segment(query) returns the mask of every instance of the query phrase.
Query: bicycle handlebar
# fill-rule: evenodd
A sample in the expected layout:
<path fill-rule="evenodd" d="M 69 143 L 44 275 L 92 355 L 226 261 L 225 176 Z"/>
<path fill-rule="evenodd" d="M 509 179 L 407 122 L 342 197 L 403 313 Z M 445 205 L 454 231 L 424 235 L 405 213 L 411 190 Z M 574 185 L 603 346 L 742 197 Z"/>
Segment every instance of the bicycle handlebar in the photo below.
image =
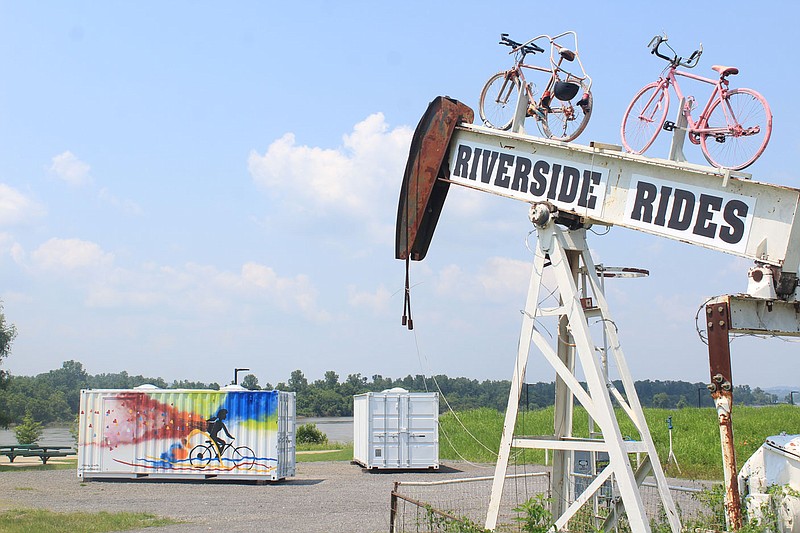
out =
<path fill-rule="evenodd" d="M 698 64 L 701 55 L 703 51 L 701 43 L 698 49 L 693 52 L 688 59 L 685 60 L 677 55 L 673 49 L 667 44 L 666 45 L 673 53 L 673 57 L 666 56 L 659 51 L 660 45 L 666 43 L 668 39 L 666 35 L 657 35 L 652 38 L 648 46 L 651 50 L 651 53 L 667 61 L 674 67 L 682 66 L 688 68 L 692 68 Z"/>
<path fill-rule="evenodd" d="M 543 53 L 545 50 L 537 45 L 532 43 L 527 44 L 523 45 L 509 38 L 507 33 L 502 33 L 500 39 L 499 44 L 512 47 L 512 52 L 520 51 L 524 54 L 528 54 Z"/>

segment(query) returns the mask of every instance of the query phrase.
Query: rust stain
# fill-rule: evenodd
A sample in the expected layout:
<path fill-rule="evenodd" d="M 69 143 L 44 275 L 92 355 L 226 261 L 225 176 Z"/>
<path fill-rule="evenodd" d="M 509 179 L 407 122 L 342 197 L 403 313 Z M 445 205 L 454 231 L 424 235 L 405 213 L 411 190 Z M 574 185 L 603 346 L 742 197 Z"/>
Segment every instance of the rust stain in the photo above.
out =
<path fill-rule="evenodd" d="M 733 392 L 729 339 L 730 321 L 730 308 L 727 300 L 707 305 L 706 310 L 710 376 L 709 390 L 717 408 L 725 483 L 725 506 L 728 524 L 732 530 L 740 530 L 742 523 L 740 496 L 738 487 L 736 459 L 735 455 L 732 414 Z"/>

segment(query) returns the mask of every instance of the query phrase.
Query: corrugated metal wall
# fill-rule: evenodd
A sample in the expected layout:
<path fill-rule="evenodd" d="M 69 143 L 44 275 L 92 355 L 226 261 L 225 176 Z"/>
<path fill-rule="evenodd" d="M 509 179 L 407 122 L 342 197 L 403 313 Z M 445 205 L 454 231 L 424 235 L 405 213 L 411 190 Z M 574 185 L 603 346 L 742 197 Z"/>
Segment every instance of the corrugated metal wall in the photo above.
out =
<path fill-rule="evenodd" d="M 294 393 L 275 391 L 220 390 L 187 390 L 136 389 L 132 390 L 84 390 L 81 394 L 78 455 L 78 477 L 249 477 L 274 480 L 294 475 L 294 446 L 295 402 Z M 216 436 L 231 445 L 220 450 L 209 434 L 209 421 L 214 417 L 219 417 L 233 439 L 222 428 Z"/>

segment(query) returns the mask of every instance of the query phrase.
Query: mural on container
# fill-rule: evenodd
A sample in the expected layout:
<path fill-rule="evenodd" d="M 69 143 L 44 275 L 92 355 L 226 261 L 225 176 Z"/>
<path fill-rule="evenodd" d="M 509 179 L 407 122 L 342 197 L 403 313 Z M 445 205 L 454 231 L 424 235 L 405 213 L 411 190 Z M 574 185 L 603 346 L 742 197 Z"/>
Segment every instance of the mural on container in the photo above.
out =
<path fill-rule="evenodd" d="M 81 412 L 88 438 L 84 445 L 102 447 L 104 456 L 118 463 L 141 470 L 217 473 L 243 471 L 250 473 L 270 472 L 276 468 L 277 458 L 261 456 L 252 449 L 271 449 L 263 444 L 276 438 L 278 427 L 278 393 L 259 391 L 203 391 L 195 393 L 121 391 L 113 395 L 102 398 L 102 406 L 97 405 L 93 411 Z"/>

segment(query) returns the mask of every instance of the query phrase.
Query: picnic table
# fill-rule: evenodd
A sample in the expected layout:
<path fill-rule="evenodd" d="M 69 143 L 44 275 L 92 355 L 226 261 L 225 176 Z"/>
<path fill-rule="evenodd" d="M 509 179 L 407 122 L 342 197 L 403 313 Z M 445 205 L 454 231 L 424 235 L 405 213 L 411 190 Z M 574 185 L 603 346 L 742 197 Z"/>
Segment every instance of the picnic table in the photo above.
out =
<path fill-rule="evenodd" d="M 15 457 L 38 457 L 44 465 L 51 457 L 65 457 L 76 454 L 72 446 L 58 446 L 31 444 L 21 445 L 23 444 L 16 444 L 14 445 L 0 445 L 0 455 L 6 455 L 13 464 Z"/>

